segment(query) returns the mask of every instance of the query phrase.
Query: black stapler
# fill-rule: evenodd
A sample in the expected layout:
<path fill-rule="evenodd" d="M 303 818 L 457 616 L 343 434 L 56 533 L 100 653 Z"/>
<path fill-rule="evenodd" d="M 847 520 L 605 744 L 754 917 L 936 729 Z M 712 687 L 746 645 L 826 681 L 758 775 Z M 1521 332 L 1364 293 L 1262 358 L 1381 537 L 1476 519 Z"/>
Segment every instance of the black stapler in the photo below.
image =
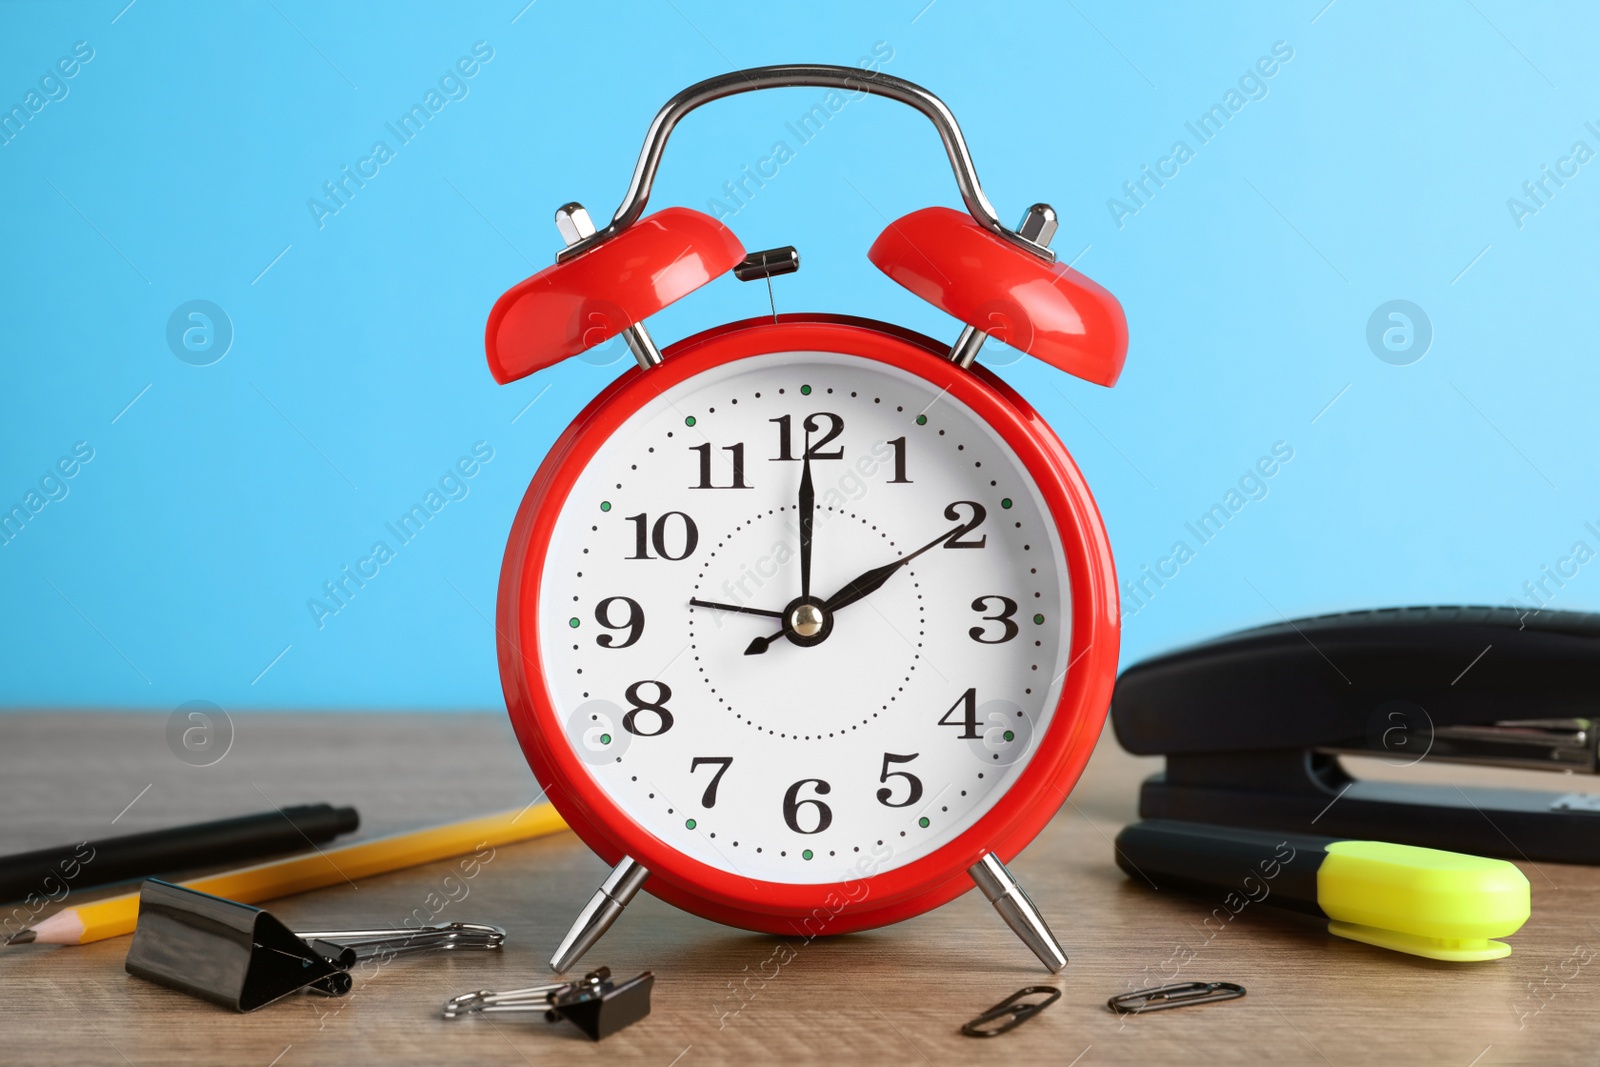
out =
<path fill-rule="evenodd" d="M 1369 755 L 1394 765 L 1466 762 L 1592 775 L 1598 772 L 1596 724 L 1600 717 L 1600 615 L 1487 607 L 1417 607 L 1353 612 L 1298 620 L 1251 629 L 1145 661 L 1123 671 L 1115 688 L 1111 716 L 1119 743 L 1134 755 L 1166 755 L 1166 769 L 1142 785 L 1140 816 L 1387 841 L 1481 855 L 1600 865 L 1600 794 L 1353 779 L 1339 761 L 1339 754 Z"/>

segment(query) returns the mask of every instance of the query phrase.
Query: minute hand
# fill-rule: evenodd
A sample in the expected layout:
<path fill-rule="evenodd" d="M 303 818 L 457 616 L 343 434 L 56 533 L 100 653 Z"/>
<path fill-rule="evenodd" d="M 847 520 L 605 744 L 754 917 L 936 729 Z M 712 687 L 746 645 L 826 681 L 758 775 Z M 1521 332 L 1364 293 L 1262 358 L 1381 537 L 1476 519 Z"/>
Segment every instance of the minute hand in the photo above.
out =
<path fill-rule="evenodd" d="M 896 571 L 924 553 L 936 547 L 965 530 L 966 526 L 960 525 L 944 533 L 920 548 L 887 564 L 868 570 L 850 581 L 831 597 L 824 605 L 824 611 L 834 612 L 861 599 L 880 588 Z"/>

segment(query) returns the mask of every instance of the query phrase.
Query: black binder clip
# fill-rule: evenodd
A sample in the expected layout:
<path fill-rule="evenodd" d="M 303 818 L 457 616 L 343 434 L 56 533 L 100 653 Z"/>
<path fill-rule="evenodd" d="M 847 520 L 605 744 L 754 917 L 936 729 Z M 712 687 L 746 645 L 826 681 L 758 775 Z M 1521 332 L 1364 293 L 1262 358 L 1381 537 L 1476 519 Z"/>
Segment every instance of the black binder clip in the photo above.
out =
<path fill-rule="evenodd" d="M 343 996 L 353 984 L 347 970 L 356 960 L 355 950 L 323 941 L 307 942 L 262 910 L 151 878 L 142 885 L 137 928 L 125 964 L 127 972 L 243 1013 L 253 1011 L 306 987 L 325 995 Z"/>
<path fill-rule="evenodd" d="M 970 1037 L 987 1038 L 997 1036 L 1015 1028 L 1033 1017 L 1060 998 L 1061 990 L 1046 986 L 1031 986 L 1023 988 L 977 1017 L 962 1025 L 961 1033 Z M 1045 1000 L 1033 1002 L 1022 1002 L 1024 997 L 1044 995 Z"/>
<path fill-rule="evenodd" d="M 264 910 L 151 878 L 141 887 L 139 920 L 125 964 L 126 972 L 241 1012 L 251 1012 L 300 990 L 341 997 L 353 987 L 348 970 L 358 959 L 381 958 L 428 949 L 499 948 L 506 932 L 496 927 L 462 923 L 442 924 L 415 929 L 324 931 L 297 935 Z"/>
<path fill-rule="evenodd" d="M 580 980 L 552 983 L 501 992 L 485 990 L 460 995 L 446 1002 L 442 1013 L 444 1018 L 457 1018 L 472 1014 L 540 1012 L 550 1024 L 566 1018 L 596 1042 L 647 1016 L 650 1011 L 650 997 L 654 976 L 649 970 L 623 982 L 614 982 L 608 967 L 600 967 Z"/>

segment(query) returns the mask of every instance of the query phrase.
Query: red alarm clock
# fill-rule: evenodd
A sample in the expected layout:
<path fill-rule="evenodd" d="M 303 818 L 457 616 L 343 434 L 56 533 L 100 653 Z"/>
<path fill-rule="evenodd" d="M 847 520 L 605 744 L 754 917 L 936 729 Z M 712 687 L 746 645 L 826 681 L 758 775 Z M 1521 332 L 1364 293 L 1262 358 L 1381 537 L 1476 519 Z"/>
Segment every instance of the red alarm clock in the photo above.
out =
<path fill-rule="evenodd" d="M 894 923 L 945 903 L 976 884 L 1052 972 L 1067 958 L 1038 911 L 1003 866 L 1041 831 L 1076 782 L 1102 729 L 1118 660 L 1118 607 L 1111 547 L 1088 487 L 1060 440 L 1018 394 L 973 360 L 988 335 L 1101 386 L 1116 382 L 1128 347 L 1124 313 L 1110 293 L 1053 258 L 1054 211 L 1035 204 L 1015 231 L 996 220 L 951 111 L 929 91 L 902 79 L 834 66 L 771 66 L 727 74 L 684 89 L 654 119 L 623 206 L 599 232 L 576 203 L 556 214 L 566 244 L 554 265 L 515 285 L 494 304 L 485 334 L 489 368 L 505 384 L 622 335 L 637 360 L 560 435 L 529 486 L 508 541 L 498 601 L 499 662 L 509 711 L 533 772 L 571 828 L 613 868 L 551 960 L 562 972 L 594 944 L 642 887 L 675 906 L 726 924 L 770 933 L 836 934 Z M 682 206 L 642 215 L 663 149 L 676 122 L 699 105 L 737 92 L 809 85 L 892 98 L 926 114 L 944 142 L 968 213 L 928 207 L 891 223 L 867 254 L 890 278 L 967 324 L 953 346 L 883 322 L 826 314 L 787 314 L 720 325 L 658 350 L 642 320 L 727 271 L 746 281 L 798 269 L 794 248 L 747 253 L 722 222 Z"/>

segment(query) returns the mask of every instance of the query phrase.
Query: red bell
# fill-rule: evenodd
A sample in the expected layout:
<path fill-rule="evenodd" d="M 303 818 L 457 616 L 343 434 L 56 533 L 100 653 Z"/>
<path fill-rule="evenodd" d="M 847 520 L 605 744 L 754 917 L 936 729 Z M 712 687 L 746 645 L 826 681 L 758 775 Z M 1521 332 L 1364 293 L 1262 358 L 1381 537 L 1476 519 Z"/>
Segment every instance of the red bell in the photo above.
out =
<path fill-rule="evenodd" d="M 496 301 L 488 319 L 485 342 L 489 366 L 497 382 L 505 384 L 543 369 L 624 333 L 641 362 L 660 359 L 640 324 L 642 320 L 702 286 L 744 259 L 745 251 L 733 233 L 717 219 L 688 208 L 670 207 L 644 218 L 604 241 L 519 282 Z M 572 204 L 557 215 L 569 245 L 594 234 L 594 228 L 581 205 Z"/>
<path fill-rule="evenodd" d="M 1066 265 L 1050 262 L 984 229 L 971 215 L 944 207 L 930 207 L 911 213 L 887 227 L 869 250 L 869 259 L 894 281 L 971 327 L 957 347 L 957 361 L 968 364 L 985 334 L 1088 381 L 1110 387 L 1118 379 L 1127 353 L 1128 337 L 1125 313 L 1117 300 L 1104 288 Z M 1054 231 L 1054 214 L 1042 205 L 1031 214 L 1038 228 Z"/>

